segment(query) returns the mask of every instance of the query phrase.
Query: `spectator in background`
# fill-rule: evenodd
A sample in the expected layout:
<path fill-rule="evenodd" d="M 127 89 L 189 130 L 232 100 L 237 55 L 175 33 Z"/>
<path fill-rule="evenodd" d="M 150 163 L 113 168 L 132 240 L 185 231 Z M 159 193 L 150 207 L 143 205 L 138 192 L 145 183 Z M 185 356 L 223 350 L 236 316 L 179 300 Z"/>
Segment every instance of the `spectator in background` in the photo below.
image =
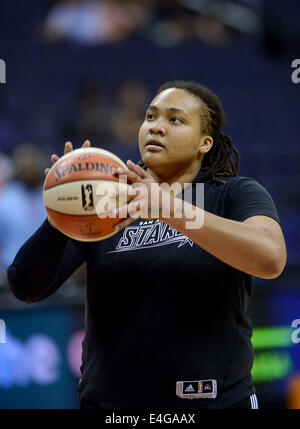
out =
<path fill-rule="evenodd" d="M 143 28 L 147 23 L 150 18 L 151 5 L 149 6 L 146 1 L 136 0 L 127 0 L 126 2 L 119 0 L 64 0 L 50 9 L 42 30 L 42 40 L 52 42 L 63 40 L 70 40 L 85 45 L 93 45 L 106 42 L 113 42 L 125 39 L 139 29 Z"/>
<path fill-rule="evenodd" d="M 6 155 L 0 153 L 0 195 L 6 184 L 10 179 L 12 175 L 13 170 L 11 161 L 10 160 Z"/>
<path fill-rule="evenodd" d="M 225 46 L 233 42 L 234 38 L 236 37 L 236 33 L 231 29 L 225 25 L 216 17 L 212 15 L 211 16 L 207 15 L 208 16 L 195 16 L 191 22 L 194 36 L 198 39 L 207 44 L 213 46 Z"/>
<path fill-rule="evenodd" d="M 89 81 L 81 87 L 78 94 L 75 98 L 73 104 L 75 108 L 68 118 L 63 119 L 60 129 L 60 134 L 62 139 L 69 139 L 80 142 L 86 138 L 94 142 L 95 146 L 111 151 L 124 160 L 129 158 L 136 159 L 136 155 L 137 132 L 144 117 L 144 107 L 148 98 L 148 90 L 144 83 L 135 81 L 128 80 L 123 82 L 117 91 L 113 106 L 110 98 L 106 98 L 104 88 L 96 81 Z"/>
<path fill-rule="evenodd" d="M 114 141 L 114 149 L 117 155 L 123 159 L 127 158 L 132 159 L 136 158 L 136 153 L 137 135 L 140 125 L 143 121 L 144 117 L 144 106 L 146 105 L 148 97 L 148 89 L 142 82 L 130 81 L 125 81 L 119 89 L 116 105 L 111 116 L 110 126 Z"/>
<path fill-rule="evenodd" d="M 79 102 L 77 122 L 77 134 L 80 141 L 85 139 L 87 135 L 93 137 L 94 140 L 100 142 L 105 139 L 107 133 L 106 129 L 107 127 L 108 113 L 107 104 L 101 87 L 96 83 L 92 82 L 83 87 L 79 95 Z"/>
<path fill-rule="evenodd" d="M 26 143 L 18 146 L 14 151 L 12 157 L 12 162 L 14 170 L 14 178 L 3 186 L 0 195 L 0 273 L 6 270 L 6 269 L 13 259 L 20 245 L 36 230 L 39 225 L 46 217 L 46 211 L 44 207 L 42 195 L 42 182 L 44 178 L 41 173 L 45 164 L 44 155 L 38 146 Z M 1 273 L 0 275 L 0 284 L 3 283 L 3 273 L 1 282 Z"/>
<path fill-rule="evenodd" d="M 260 28 L 260 20 L 258 12 L 256 9 L 260 9 L 256 2 L 245 0 L 238 1 L 226 0 L 204 0 L 200 1 L 180 0 L 155 0 L 155 7 L 154 14 L 156 19 L 153 22 L 150 31 L 150 38 L 159 45 L 166 47 L 189 41 L 199 41 L 211 46 L 225 46 L 232 43 L 235 39 L 241 35 L 252 35 L 259 34 Z"/>
<path fill-rule="evenodd" d="M 109 120 L 109 110 L 107 101 L 101 85 L 94 81 L 89 81 L 80 88 L 74 99 L 74 104 L 75 108 L 71 114 L 66 118 L 63 121 L 60 127 L 61 129 L 61 136 L 63 140 L 68 136 L 72 136 L 74 141 L 80 141 L 86 137 L 94 141 L 97 146 L 104 147 L 107 142 L 109 135 L 109 130 L 107 125 Z"/>

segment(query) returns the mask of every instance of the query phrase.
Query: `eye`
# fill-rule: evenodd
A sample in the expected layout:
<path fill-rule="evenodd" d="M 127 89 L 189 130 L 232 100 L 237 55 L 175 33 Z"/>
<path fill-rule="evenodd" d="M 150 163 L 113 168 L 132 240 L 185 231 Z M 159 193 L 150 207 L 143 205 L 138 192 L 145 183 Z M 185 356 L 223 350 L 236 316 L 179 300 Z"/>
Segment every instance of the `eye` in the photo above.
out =
<path fill-rule="evenodd" d="M 155 116 L 151 113 L 147 113 L 146 115 L 146 119 L 149 121 L 151 121 L 155 119 Z"/>
<path fill-rule="evenodd" d="M 176 117 L 172 117 L 171 119 L 170 117 L 170 121 L 174 123 L 175 124 L 179 124 L 183 122 L 178 118 Z"/>

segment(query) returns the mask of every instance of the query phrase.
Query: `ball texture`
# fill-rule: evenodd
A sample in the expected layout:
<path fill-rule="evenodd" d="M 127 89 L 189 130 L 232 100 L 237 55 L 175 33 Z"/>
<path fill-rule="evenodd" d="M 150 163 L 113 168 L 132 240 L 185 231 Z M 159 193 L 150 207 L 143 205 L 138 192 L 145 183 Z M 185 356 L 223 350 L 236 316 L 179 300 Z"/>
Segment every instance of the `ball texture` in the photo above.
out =
<path fill-rule="evenodd" d="M 114 197 L 115 188 L 123 190 L 129 185 L 120 182 L 115 175 L 118 168 L 128 169 L 125 163 L 114 154 L 106 150 L 91 147 L 74 150 L 64 155 L 52 166 L 45 179 L 43 190 L 43 200 L 50 220 L 57 229 L 69 237 L 81 241 L 96 241 L 105 239 L 116 233 L 114 226 L 120 222 L 120 218 L 104 217 L 105 213 L 127 202 L 126 192 L 121 192 L 122 198 Z"/>

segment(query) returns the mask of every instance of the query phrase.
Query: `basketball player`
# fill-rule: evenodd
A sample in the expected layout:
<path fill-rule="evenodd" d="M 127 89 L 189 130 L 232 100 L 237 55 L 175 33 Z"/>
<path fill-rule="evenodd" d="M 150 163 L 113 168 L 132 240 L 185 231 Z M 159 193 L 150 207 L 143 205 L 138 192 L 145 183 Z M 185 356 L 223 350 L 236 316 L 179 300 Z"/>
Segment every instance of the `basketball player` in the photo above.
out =
<path fill-rule="evenodd" d="M 67 237 L 45 221 L 32 237 L 21 248 L 8 270 L 8 278 L 12 292 L 19 299 L 31 304 L 44 299 L 56 291 L 83 262 L 87 262 L 86 334 L 83 342 L 82 375 L 78 390 L 82 408 L 131 409 L 135 408 L 183 410 L 209 408 L 237 408 L 252 409 L 258 407 L 251 371 L 254 357 L 251 341 L 252 327 L 246 311 L 252 296 L 252 276 L 269 279 L 277 278 L 283 271 L 286 261 L 286 248 L 279 220 L 273 200 L 265 188 L 254 179 L 239 176 L 239 153 L 228 136 L 223 133 L 224 114 L 219 98 L 208 89 L 194 82 L 174 81 L 162 86 L 149 106 L 139 132 L 140 164 L 126 162 L 130 171 L 119 170 L 119 174 L 126 175 L 131 186 L 145 185 L 150 193 L 150 185 L 164 183 L 189 183 L 193 191 L 193 202 L 198 182 L 204 184 L 204 209 L 184 200 L 184 195 L 172 197 L 170 217 L 163 219 L 160 205 L 156 216 L 149 210 L 144 219 L 121 219 L 118 233 L 103 241 L 88 243 L 78 242 Z M 192 213 L 204 214 L 204 224 L 199 228 L 187 228 L 186 223 Z M 142 192 L 127 205 L 137 204 L 142 207 L 149 203 L 149 195 Z M 73 150 L 69 141 L 65 147 L 65 153 Z M 53 154 L 52 161 L 56 163 L 58 156 Z M 84 147 L 90 147 L 90 141 L 85 141 Z"/>

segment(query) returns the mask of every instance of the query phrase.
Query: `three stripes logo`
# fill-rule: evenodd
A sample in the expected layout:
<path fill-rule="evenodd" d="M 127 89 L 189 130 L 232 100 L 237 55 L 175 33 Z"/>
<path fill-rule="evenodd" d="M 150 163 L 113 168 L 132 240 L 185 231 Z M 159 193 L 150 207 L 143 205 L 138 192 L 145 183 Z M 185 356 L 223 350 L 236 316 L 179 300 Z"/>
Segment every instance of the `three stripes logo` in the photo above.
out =
<path fill-rule="evenodd" d="M 192 392 L 196 391 L 195 390 L 192 385 L 193 384 L 189 384 L 189 386 L 184 389 L 184 392 L 188 393 Z"/>
<path fill-rule="evenodd" d="M 251 409 L 258 409 L 258 404 L 256 394 L 254 394 L 250 396 Z"/>

